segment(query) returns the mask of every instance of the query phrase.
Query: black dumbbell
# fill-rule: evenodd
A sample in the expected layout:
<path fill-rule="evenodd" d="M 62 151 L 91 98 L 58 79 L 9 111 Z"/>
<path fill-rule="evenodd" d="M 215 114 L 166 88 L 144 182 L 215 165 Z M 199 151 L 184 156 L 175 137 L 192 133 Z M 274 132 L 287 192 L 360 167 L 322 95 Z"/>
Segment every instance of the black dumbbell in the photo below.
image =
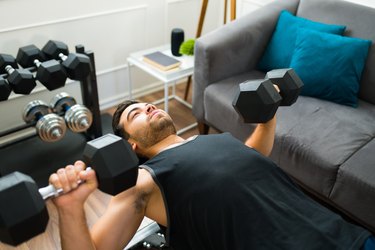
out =
<path fill-rule="evenodd" d="M 83 80 L 88 76 L 91 71 L 91 66 L 89 57 L 83 54 L 77 53 L 69 53 L 68 47 L 65 43 L 58 41 L 53 40 L 49 40 L 46 44 L 42 49 L 43 53 L 50 59 L 62 60 L 62 64 L 67 72 L 69 78 L 75 80 Z"/>
<path fill-rule="evenodd" d="M 67 76 L 64 68 L 57 60 L 53 59 L 47 61 L 40 49 L 33 45 L 30 45 L 19 48 L 18 53 L 16 58 L 18 63 L 24 68 L 36 68 L 36 79 L 42 83 L 47 89 L 51 91 L 64 86 L 67 78 Z"/>
<path fill-rule="evenodd" d="M 241 83 L 233 101 L 233 106 L 246 123 L 265 123 L 274 117 L 279 106 L 291 106 L 297 99 L 303 86 L 303 82 L 292 68 L 287 69 L 280 69 L 269 71 L 266 75 L 265 79 L 252 80 Z M 274 84 L 278 86 L 280 93 L 278 91 L 274 86 Z"/>
<path fill-rule="evenodd" d="M 49 218 L 45 204 L 45 200 L 51 197 L 59 195 L 62 190 L 57 190 L 51 185 L 47 187 L 39 189 L 35 182 L 29 176 L 16 172 L 0 178 L 0 241 L 15 246 L 30 239 L 35 236 L 45 231 Z M 87 165 L 94 169 L 96 172 L 100 190 L 108 194 L 115 195 L 124 191 L 135 185 L 138 177 L 138 160 L 129 143 L 116 135 L 108 134 L 87 143 L 83 153 L 83 158 Z"/>
<path fill-rule="evenodd" d="M 23 113 L 23 119 L 26 123 L 31 124 L 35 123 L 36 132 L 41 139 L 46 142 L 54 142 L 59 140 L 63 138 L 66 132 L 66 125 L 64 119 L 58 115 L 54 114 L 52 110 L 48 104 L 40 100 L 35 100 L 28 103 L 25 107 Z"/>
<path fill-rule="evenodd" d="M 54 96 L 51 101 L 50 105 L 53 109 L 55 113 L 64 116 L 66 124 L 67 124 L 68 128 L 74 132 L 83 132 L 90 128 L 92 122 L 93 116 L 92 118 L 92 113 L 88 108 L 83 105 L 77 103 L 74 97 L 70 96 L 67 92 L 63 92 Z"/>
<path fill-rule="evenodd" d="M 8 99 L 10 95 L 12 90 L 10 84 L 6 81 L 8 80 L 4 79 L 0 74 L 0 101 L 4 101 Z"/>
<path fill-rule="evenodd" d="M 17 94 L 21 94 L 25 95 L 30 94 L 36 85 L 35 80 L 32 73 L 28 70 L 24 69 L 19 69 L 16 61 L 14 57 L 10 55 L 6 54 L 0 54 L 0 73 L 4 74 L 8 74 L 7 81 L 10 85 L 13 92 Z"/>

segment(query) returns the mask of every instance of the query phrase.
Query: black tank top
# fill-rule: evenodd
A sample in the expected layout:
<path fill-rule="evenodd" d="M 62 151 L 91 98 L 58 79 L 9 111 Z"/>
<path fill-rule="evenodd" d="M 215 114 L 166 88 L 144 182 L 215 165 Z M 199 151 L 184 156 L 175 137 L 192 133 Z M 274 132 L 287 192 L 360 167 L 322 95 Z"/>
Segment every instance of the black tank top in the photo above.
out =
<path fill-rule="evenodd" d="M 284 249 L 289 250 L 300 249 L 359 249 L 370 234 L 362 228 L 347 223 L 339 216 L 307 197 L 291 180 L 283 171 L 270 160 L 231 136 L 230 134 L 223 134 L 199 136 L 194 139 L 176 147 L 165 150 L 146 162 L 142 167 L 149 171 L 160 188 L 163 196 L 167 212 L 168 226 L 166 234 L 167 242 L 175 250 L 189 249 L 193 250 L 210 249 L 215 250 Z"/>

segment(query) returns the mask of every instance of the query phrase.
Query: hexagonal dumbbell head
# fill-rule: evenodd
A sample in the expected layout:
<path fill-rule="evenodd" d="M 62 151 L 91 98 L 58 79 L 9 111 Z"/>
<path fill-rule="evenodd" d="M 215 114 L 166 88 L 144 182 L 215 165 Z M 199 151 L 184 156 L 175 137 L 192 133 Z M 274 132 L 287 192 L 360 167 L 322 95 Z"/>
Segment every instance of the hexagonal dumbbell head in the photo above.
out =
<path fill-rule="evenodd" d="M 264 123 L 272 119 L 276 112 L 281 101 L 281 97 L 275 88 L 270 80 L 263 79 L 261 80 L 246 81 L 240 84 L 239 83 L 239 88 L 233 101 L 233 106 L 243 119 L 245 123 Z"/>
<path fill-rule="evenodd" d="M 60 59 L 59 55 L 60 55 L 61 52 L 63 55 L 67 55 L 69 54 L 69 50 L 68 46 L 64 43 L 60 41 L 53 40 L 49 40 L 42 49 L 43 53 L 49 58 L 54 59 Z"/>
<path fill-rule="evenodd" d="M 45 231 L 49 218 L 47 210 L 44 201 L 39 193 L 38 188 L 34 181 L 29 177 L 19 172 L 15 172 L 0 179 L 0 241 L 11 245 L 15 246 Z"/>
<path fill-rule="evenodd" d="M 295 103 L 302 89 L 303 85 L 304 85 L 302 81 L 293 69 L 288 68 L 286 69 L 278 69 L 269 71 L 266 75 L 266 79 L 271 79 L 272 83 L 278 86 L 280 90 L 280 95 L 282 96 L 282 100 L 280 104 L 282 106 L 289 106 Z"/>
<path fill-rule="evenodd" d="M 17 56 L 17 60 L 20 65 L 25 68 L 30 67 L 36 66 L 37 68 L 36 79 L 40 81 L 48 90 L 54 90 L 64 86 L 66 81 L 67 77 L 65 70 L 61 64 L 57 60 L 53 59 L 47 61 L 43 53 L 34 45 L 30 45 L 19 48 Z"/>
<path fill-rule="evenodd" d="M 135 185 L 137 180 L 138 172 L 138 159 L 131 147 L 129 143 L 124 140 L 120 137 L 110 134 L 108 134 L 88 142 L 84 150 L 83 156 L 85 163 L 96 171 L 100 190 L 108 194 L 115 195 Z"/>
<path fill-rule="evenodd" d="M 62 56 L 60 53 L 60 57 L 64 58 L 62 64 L 65 68 L 68 73 L 69 77 L 74 80 L 82 80 L 86 78 L 89 74 L 91 71 L 91 66 L 89 57 L 83 54 L 75 53 L 70 53 L 67 57 Z"/>
<path fill-rule="evenodd" d="M 14 57 L 10 55 L 4 54 L 0 54 L 0 72 L 8 74 L 7 80 L 9 84 L 10 84 L 12 88 L 14 93 L 21 94 L 25 95 L 30 94 L 36 85 L 35 80 L 32 73 L 28 70 L 24 69 L 18 69 L 18 66 Z"/>
<path fill-rule="evenodd" d="M 4 101 L 8 99 L 10 95 L 12 90 L 11 87 L 5 79 L 1 76 L 0 77 L 0 101 Z"/>
<path fill-rule="evenodd" d="M 53 40 L 49 40 L 46 44 L 42 49 L 43 53 L 48 57 L 52 59 L 61 59 L 64 67 L 69 77 L 74 80 L 83 80 L 88 76 L 91 71 L 91 63 L 89 57 L 83 54 L 75 53 L 69 53 L 68 47 L 65 43 L 58 41 Z"/>

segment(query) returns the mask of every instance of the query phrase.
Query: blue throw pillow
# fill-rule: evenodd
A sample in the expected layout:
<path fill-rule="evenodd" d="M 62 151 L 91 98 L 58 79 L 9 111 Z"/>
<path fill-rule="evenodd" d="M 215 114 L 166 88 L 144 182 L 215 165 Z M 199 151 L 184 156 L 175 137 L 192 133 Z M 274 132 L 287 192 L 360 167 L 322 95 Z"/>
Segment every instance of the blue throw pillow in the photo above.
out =
<path fill-rule="evenodd" d="M 267 71 L 274 69 L 284 68 L 288 68 L 291 60 L 294 49 L 295 42 L 299 26 L 302 27 L 319 31 L 335 34 L 341 35 L 345 30 L 346 26 L 338 25 L 325 24 L 294 16 L 289 11 L 283 10 L 280 15 L 274 32 L 272 37 L 260 61 L 258 66 L 260 70 Z"/>
<path fill-rule="evenodd" d="M 341 104 L 356 107 L 357 107 L 359 86 L 362 73 L 372 41 L 357 38 L 347 37 L 300 28 L 298 32 L 295 48 L 291 62 L 290 67 L 294 69 L 304 83 L 301 94 L 327 100 Z"/>

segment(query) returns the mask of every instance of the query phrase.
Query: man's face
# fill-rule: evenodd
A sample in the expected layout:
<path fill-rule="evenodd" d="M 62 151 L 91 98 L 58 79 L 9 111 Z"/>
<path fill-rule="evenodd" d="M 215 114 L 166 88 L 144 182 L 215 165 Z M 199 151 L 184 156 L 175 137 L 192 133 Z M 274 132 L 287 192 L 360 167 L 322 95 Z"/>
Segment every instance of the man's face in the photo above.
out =
<path fill-rule="evenodd" d="M 137 103 L 131 105 L 126 108 L 122 114 L 120 119 L 120 123 L 124 128 L 126 132 L 130 135 L 129 142 L 135 142 L 139 147 L 143 148 L 147 148 L 155 144 L 170 135 L 177 133 L 175 128 L 171 117 L 163 110 L 159 109 L 155 106 L 151 104 L 147 103 Z"/>

